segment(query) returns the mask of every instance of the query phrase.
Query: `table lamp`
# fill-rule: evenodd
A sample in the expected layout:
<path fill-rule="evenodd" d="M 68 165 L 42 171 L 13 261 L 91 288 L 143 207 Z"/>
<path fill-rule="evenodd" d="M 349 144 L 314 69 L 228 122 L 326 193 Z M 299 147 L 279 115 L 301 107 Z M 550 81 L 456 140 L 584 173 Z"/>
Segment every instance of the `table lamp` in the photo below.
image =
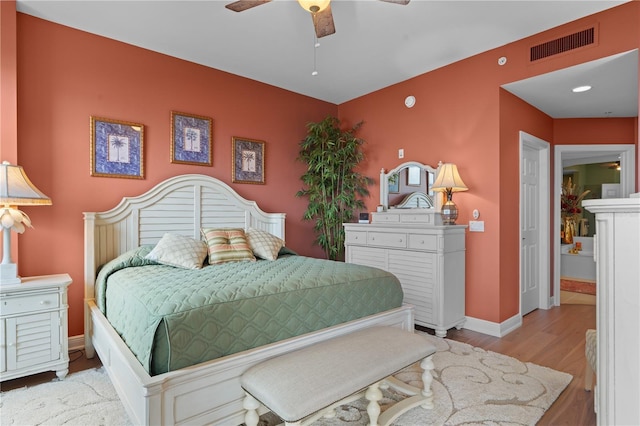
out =
<path fill-rule="evenodd" d="M 446 193 L 447 200 L 441 210 L 441 215 L 443 220 L 443 224 L 448 225 L 454 225 L 458 215 L 458 208 L 452 200 L 452 193 L 456 192 L 469 190 L 463 182 L 458 172 L 456 164 L 446 163 L 440 166 L 432 188 L 432 190 Z"/>
<path fill-rule="evenodd" d="M 29 179 L 21 166 L 13 165 L 4 160 L 0 166 L 0 222 L 3 234 L 3 257 L 0 266 L 0 286 L 19 284 L 21 280 L 17 273 L 17 265 L 11 260 L 11 229 L 18 233 L 23 233 L 27 227 L 32 227 L 29 217 L 23 212 L 17 209 L 16 206 L 35 205 L 52 205 L 51 199 L 35 187 Z"/>

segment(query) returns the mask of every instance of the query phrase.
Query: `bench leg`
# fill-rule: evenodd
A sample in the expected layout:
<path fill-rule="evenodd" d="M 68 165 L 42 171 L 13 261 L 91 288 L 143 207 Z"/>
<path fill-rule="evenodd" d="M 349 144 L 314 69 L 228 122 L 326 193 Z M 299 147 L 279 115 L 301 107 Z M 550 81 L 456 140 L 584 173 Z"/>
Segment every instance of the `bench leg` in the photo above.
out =
<path fill-rule="evenodd" d="M 422 394 L 425 398 L 424 403 L 420 405 L 426 409 L 434 409 L 433 392 L 431 388 L 433 377 L 431 372 L 435 369 L 433 362 L 433 355 L 431 355 L 424 359 L 423 359 L 420 365 L 424 370 L 422 375 L 423 387 Z"/>
<path fill-rule="evenodd" d="M 586 363 L 585 372 L 585 382 L 584 389 L 587 391 L 591 391 L 593 387 L 593 383 L 594 371 L 591 367 L 589 363 L 589 362 Z"/>
<path fill-rule="evenodd" d="M 257 426 L 259 421 L 259 416 L 257 410 L 260 406 L 260 403 L 253 397 L 249 394 L 245 392 L 245 397 L 243 401 L 243 407 L 246 411 L 245 416 L 245 422 L 246 426 Z"/>
<path fill-rule="evenodd" d="M 379 388 L 380 382 L 370 385 L 365 394 L 366 399 L 370 402 L 367 407 L 367 412 L 369 416 L 370 421 L 369 426 L 378 426 L 378 418 L 380 415 L 381 409 L 378 403 L 378 401 L 382 399 L 383 395 Z"/>

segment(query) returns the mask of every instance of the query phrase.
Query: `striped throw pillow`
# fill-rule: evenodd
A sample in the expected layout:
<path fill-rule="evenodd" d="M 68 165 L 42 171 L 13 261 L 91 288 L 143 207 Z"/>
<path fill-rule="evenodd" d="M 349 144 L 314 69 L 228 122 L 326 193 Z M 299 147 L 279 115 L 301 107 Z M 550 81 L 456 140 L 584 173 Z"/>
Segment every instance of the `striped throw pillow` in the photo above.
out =
<path fill-rule="evenodd" d="M 201 231 L 208 247 L 209 259 L 209 264 L 216 264 L 234 261 L 254 261 L 256 260 L 248 243 L 243 229 L 237 228 L 203 228 Z"/>

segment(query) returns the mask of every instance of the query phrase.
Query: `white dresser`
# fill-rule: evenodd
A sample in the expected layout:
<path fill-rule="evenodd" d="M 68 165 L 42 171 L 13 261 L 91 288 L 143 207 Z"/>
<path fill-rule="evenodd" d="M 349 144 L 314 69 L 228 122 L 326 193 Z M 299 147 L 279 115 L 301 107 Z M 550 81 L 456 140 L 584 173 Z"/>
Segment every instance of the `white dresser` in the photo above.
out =
<path fill-rule="evenodd" d="M 68 274 L 53 275 L 22 278 L 22 283 L 14 285 L 7 285 L 0 287 L 0 380 L 7 380 L 41 372 L 53 370 L 61 380 L 68 372 L 69 359 L 68 355 L 67 288 L 72 281 Z"/>
<path fill-rule="evenodd" d="M 595 253 L 597 276 L 597 302 L 596 306 L 597 318 L 597 338 L 596 397 L 595 404 L 598 425 L 640 425 L 640 406 L 639 402 L 640 388 L 640 194 L 635 194 L 635 198 L 589 200 L 582 203 L 585 208 L 596 215 Z"/>
<path fill-rule="evenodd" d="M 415 323 L 435 330 L 437 336 L 445 337 L 448 329 L 453 327 L 461 328 L 465 320 L 465 225 L 443 226 L 433 225 L 434 215 L 415 214 L 410 211 L 394 211 L 374 214 L 374 222 L 370 224 L 345 223 L 345 262 L 380 268 L 394 274 L 400 280 L 404 293 L 404 302 L 415 306 Z"/>

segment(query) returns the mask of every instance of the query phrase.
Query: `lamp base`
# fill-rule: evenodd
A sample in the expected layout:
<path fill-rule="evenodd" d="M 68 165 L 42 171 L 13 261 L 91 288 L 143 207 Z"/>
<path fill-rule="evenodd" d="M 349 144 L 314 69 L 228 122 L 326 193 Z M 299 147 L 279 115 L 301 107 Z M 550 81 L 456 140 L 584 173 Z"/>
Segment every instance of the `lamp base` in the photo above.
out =
<path fill-rule="evenodd" d="M 458 211 L 457 207 L 453 201 L 449 198 L 441 208 L 441 214 L 442 220 L 444 225 L 455 225 L 455 221 L 458 216 Z"/>
<path fill-rule="evenodd" d="M 21 278 L 17 274 L 17 265 L 14 263 L 7 263 L 5 264 L 0 264 L 0 286 L 17 285 L 21 283 Z"/>

